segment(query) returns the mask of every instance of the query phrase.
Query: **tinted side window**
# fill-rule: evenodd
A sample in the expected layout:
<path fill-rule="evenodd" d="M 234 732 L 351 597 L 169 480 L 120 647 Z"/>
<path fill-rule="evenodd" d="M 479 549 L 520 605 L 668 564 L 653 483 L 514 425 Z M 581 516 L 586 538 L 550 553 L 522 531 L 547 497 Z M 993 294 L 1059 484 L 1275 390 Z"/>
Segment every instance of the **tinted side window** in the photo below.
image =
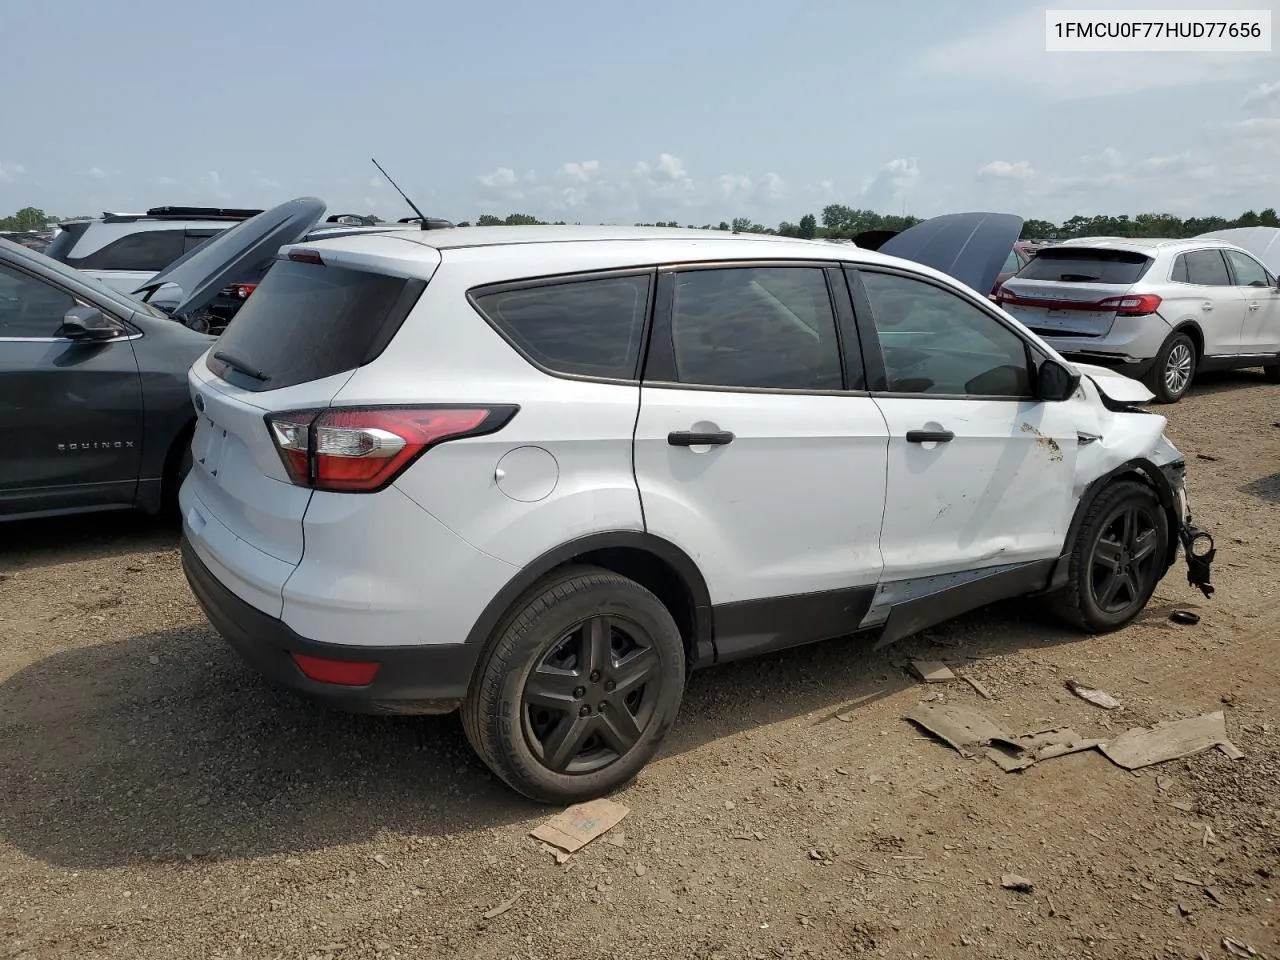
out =
<path fill-rule="evenodd" d="M 62 325 L 64 316 L 76 303 L 71 295 L 48 283 L 12 269 L 0 263 L 0 338 L 45 338 L 55 336 Z"/>
<path fill-rule="evenodd" d="M 1201 250 L 1185 254 L 1190 284 L 1211 286 L 1230 286 L 1231 282 L 1226 266 L 1219 250 Z"/>
<path fill-rule="evenodd" d="M 474 298 L 476 307 L 528 357 L 548 369 L 561 373 L 607 378 L 632 379 L 636 376 L 651 279 L 648 274 L 628 277 L 604 277 L 477 294 Z"/>
<path fill-rule="evenodd" d="M 1240 286 L 1251 286 L 1264 287 L 1268 286 L 1266 271 L 1258 262 L 1247 256 L 1236 251 L 1222 251 L 1230 263 L 1235 276 L 1235 285 Z"/>
<path fill-rule="evenodd" d="M 1175 282 L 1190 283 L 1186 254 L 1178 256 L 1175 260 L 1171 276 L 1171 280 Z"/>
<path fill-rule="evenodd" d="M 81 258 L 68 258 L 66 262 L 80 270 L 161 271 L 184 253 L 184 230 L 147 230 L 125 236 Z"/>
<path fill-rule="evenodd" d="M 863 271 L 861 275 L 868 296 L 885 366 L 889 392 L 982 396 L 1031 397 L 1030 362 L 1024 342 L 1017 334 L 968 301 L 938 286 L 904 276 Z"/>
<path fill-rule="evenodd" d="M 824 270 L 816 267 L 747 267 L 695 270 L 677 274 L 671 316 L 671 338 L 677 382 L 711 386 L 811 390 L 841 390 L 843 386 L 836 323 Z"/>

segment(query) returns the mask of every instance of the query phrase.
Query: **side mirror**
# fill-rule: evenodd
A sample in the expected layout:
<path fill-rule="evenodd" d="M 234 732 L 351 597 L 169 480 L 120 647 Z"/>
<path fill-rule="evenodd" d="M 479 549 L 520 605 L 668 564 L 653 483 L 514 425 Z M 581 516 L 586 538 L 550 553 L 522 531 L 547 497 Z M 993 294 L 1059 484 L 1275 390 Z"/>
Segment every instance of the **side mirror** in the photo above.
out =
<path fill-rule="evenodd" d="M 1045 359 L 1039 367 L 1037 379 L 1037 396 L 1041 401 L 1056 402 L 1064 401 L 1073 396 L 1079 385 L 1080 375 L 1072 371 L 1064 365 L 1053 359 Z"/>
<path fill-rule="evenodd" d="M 77 306 L 69 310 L 64 316 L 60 334 L 68 339 L 87 341 L 97 341 L 111 339 L 117 335 L 119 329 L 97 307 Z"/>

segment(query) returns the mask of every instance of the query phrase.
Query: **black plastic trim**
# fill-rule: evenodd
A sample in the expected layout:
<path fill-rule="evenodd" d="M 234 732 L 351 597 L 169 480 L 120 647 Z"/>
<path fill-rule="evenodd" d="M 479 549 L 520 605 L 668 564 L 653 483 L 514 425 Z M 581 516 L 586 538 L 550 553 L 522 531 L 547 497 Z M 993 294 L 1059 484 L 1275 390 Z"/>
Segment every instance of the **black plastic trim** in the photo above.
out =
<path fill-rule="evenodd" d="M 321 643 L 301 636 L 281 621 L 255 608 L 226 588 L 199 558 L 184 535 L 181 542 L 182 563 L 189 585 L 213 626 L 243 659 L 271 680 L 352 712 L 409 714 L 446 713 L 458 708 L 465 695 L 480 647 L 470 644 L 447 643 L 404 647 Z M 320 683 L 305 676 L 290 657 L 291 652 L 323 658 L 381 663 L 381 667 L 370 685 L 359 687 Z"/>
<path fill-rule="evenodd" d="M 716 663 L 723 663 L 833 638 L 854 635 L 868 612 L 876 592 L 875 584 L 817 592 L 736 602 L 716 605 L 712 610 L 715 636 Z"/>
<path fill-rule="evenodd" d="M 932 626 L 995 602 L 1043 590 L 1049 582 L 1058 560 L 1048 559 L 1026 563 L 1010 570 L 1005 570 L 972 580 L 941 591 L 893 605 L 875 647 L 880 648 Z"/>
<path fill-rule="evenodd" d="M 690 601 L 692 613 L 692 635 L 688 638 L 691 662 L 699 666 L 714 662 L 715 650 L 712 639 L 712 608 L 707 585 L 697 565 L 683 550 L 666 540 L 643 531 L 614 531 L 589 535 L 562 544 L 528 563 L 493 597 L 469 632 L 465 645 L 479 651 L 487 644 L 499 624 L 520 598 L 550 572 L 588 554 L 614 549 L 629 549 L 649 554 L 674 571 Z"/>
<path fill-rule="evenodd" d="M 1080 499 L 1068 529 L 1060 556 L 1053 563 L 1053 570 L 1046 590 L 1051 591 L 1066 585 L 1069 575 L 1069 565 L 1072 549 L 1089 507 L 1106 486 L 1118 478 L 1139 474 L 1149 481 L 1155 489 L 1169 521 L 1169 541 L 1166 558 L 1165 574 L 1176 560 L 1179 540 L 1177 534 L 1182 522 L 1179 512 L 1179 502 L 1171 482 L 1164 469 L 1143 458 L 1136 458 L 1120 465 L 1091 482 Z M 1185 461 L 1174 461 L 1168 468 L 1185 467 Z"/>

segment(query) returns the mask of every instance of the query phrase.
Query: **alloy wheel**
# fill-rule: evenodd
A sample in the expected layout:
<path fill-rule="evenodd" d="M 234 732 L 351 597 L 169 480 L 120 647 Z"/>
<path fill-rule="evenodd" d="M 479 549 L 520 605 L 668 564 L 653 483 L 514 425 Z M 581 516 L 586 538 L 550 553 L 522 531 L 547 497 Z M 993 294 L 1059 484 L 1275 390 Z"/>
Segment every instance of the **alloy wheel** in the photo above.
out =
<path fill-rule="evenodd" d="M 1130 502 L 1119 506 L 1107 520 L 1093 549 L 1090 564 L 1090 586 L 1094 601 L 1100 610 L 1108 614 L 1117 614 L 1145 601 L 1158 570 L 1159 520 L 1145 504 Z"/>
<path fill-rule="evenodd" d="M 1165 384 L 1171 394 L 1176 396 L 1181 394 L 1187 388 L 1193 372 L 1194 356 L 1192 347 L 1185 342 L 1180 341 L 1174 344 L 1170 350 L 1166 360 L 1164 371 L 1164 378 Z"/>
<path fill-rule="evenodd" d="M 585 774 L 601 770 L 627 754 L 642 736 L 656 709 L 661 679 L 661 663 L 654 645 L 639 626 L 618 616 L 600 614 L 584 620 L 559 637 L 537 661 L 524 684 L 521 706 L 522 725 L 530 749 L 544 766 L 559 774 Z"/>

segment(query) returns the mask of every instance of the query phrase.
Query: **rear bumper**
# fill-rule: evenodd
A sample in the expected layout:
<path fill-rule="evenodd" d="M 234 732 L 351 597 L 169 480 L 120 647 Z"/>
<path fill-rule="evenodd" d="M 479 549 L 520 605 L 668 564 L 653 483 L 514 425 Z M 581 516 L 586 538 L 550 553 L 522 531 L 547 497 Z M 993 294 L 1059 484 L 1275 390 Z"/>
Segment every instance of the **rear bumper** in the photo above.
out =
<path fill-rule="evenodd" d="M 351 712 L 409 714 L 447 713 L 458 707 L 466 693 L 477 658 L 476 646 L 464 643 L 411 646 L 381 646 L 322 643 L 302 637 L 284 623 L 244 601 L 223 585 L 199 558 L 184 535 L 181 546 L 184 571 L 193 592 L 214 627 L 243 659 L 271 680 Z M 293 653 L 323 659 L 379 663 L 379 669 L 371 684 L 357 687 L 316 681 L 306 676 L 291 657 Z"/>
<path fill-rule="evenodd" d="M 1155 358 L 1135 359 L 1111 353 L 1096 351 L 1063 349 L 1055 346 L 1063 357 L 1069 361 L 1093 364 L 1111 369 L 1133 379 L 1141 380 L 1150 372 L 1155 363 Z M 1053 341 L 1047 341 L 1052 345 Z"/>

